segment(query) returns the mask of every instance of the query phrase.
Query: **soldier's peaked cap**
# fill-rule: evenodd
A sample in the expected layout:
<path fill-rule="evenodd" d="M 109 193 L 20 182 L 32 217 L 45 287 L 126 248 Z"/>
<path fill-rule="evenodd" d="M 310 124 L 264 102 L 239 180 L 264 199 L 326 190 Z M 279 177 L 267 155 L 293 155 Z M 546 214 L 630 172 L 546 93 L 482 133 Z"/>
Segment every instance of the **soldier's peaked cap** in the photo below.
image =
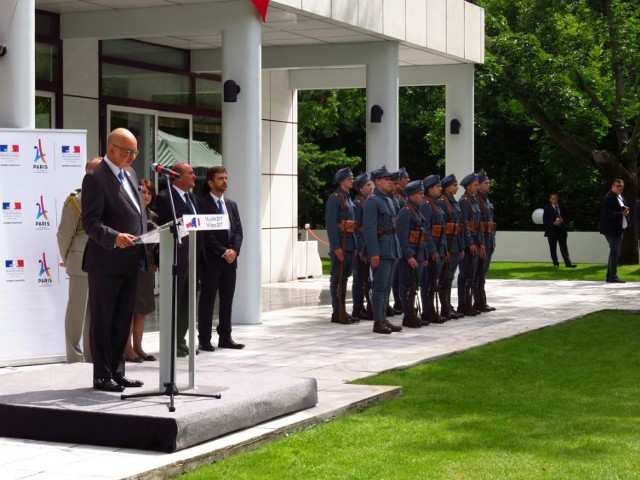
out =
<path fill-rule="evenodd" d="M 349 167 L 345 167 L 340 169 L 339 169 L 334 176 L 336 183 L 340 183 L 350 177 L 353 177 L 353 173 Z"/>
<path fill-rule="evenodd" d="M 478 180 L 478 178 L 476 174 L 475 173 L 471 173 L 463 178 L 459 183 L 464 187 Z"/>

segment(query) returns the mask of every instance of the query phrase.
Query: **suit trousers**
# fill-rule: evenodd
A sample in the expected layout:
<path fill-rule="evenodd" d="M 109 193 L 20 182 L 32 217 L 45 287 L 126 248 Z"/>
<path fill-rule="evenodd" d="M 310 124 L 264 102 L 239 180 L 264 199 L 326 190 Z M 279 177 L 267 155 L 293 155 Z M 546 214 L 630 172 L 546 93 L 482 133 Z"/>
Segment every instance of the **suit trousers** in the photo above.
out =
<path fill-rule="evenodd" d="M 231 325 L 232 307 L 235 290 L 237 270 L 237 261 L 232 264 L 227 263 L 223 258 L 216 259 L 212 262 L 202 265 L 200 271 L 201 290 L 198 305 L 198 336 L 200 344 L 204 345 L 211 342 L 212 334 L 213 315 L 216 297 L 219 293 L 220 300 L 219 305 L 219 322 L 216 330 L 220 339 L 227 340 L 231 339 L 232 326 Z"/>
<path fill-rule="evenodd" d="M 67 363 L 84 362 L 91 362 L 90 333 L 90 313 L 88 303 L 88 280 L 86 275 L 69 275 L 69 293 L 65 316 L 65 335 Z M 80 342 L 82 338 L 82 348 L 80 348 Z"/>
<path fill-rule="evenodd" d="M 101 379 L 125 376 L 124 350 L 129 336 L 135 303 L 137 286 L 137 270 L 131 275 L 101 275 L 93 273 L 88 273 L 89 289 L 89 300 L 91 319 L 90 328 L 91 350 L 93 361 L 93 379 Z"/>
<path fill-rule="evenodd" d="M 547 237 L 549 246 L 551 259 L 554 265 L 558 264 L 557 249 L 558 244 L 559 246 L 561 255 L 565 264 L 566 265 L 570 265 L 571 261 L 570 260 L 567 244 L 567 235 L 555 237 L 551 236 Z"/>
<path fill-rule="evenodd" d="M 614 280 L 618 279 L 617 269 L 619 257 L 621 252 L 622 237 L 610 236 L 605 236 L 606 239 L 609 245 L 610 252 L 609 252 L 607 273 L 606 274 L 606 280 Z"/>

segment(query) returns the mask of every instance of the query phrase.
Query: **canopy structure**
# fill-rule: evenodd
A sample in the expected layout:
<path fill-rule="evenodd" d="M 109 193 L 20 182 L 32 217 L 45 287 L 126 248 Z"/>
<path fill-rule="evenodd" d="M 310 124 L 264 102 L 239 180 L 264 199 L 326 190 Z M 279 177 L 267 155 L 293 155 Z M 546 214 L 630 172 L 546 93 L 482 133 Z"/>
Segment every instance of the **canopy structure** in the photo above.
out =
<path fill-rule="evenodd" d="M 165 132 L 158 130 L 158 144 L 156 162 L 164 166 L 170 166 L 178 162 L 187 162 L 194 168 L 208 168 L 214 166 L 222 165 L 222 158 L 221 154 L 211 148 L 203 141 L 191 140 L 175 136 Z M 189 156 L 189 147 L 191 147 L 191 153 Z"/>

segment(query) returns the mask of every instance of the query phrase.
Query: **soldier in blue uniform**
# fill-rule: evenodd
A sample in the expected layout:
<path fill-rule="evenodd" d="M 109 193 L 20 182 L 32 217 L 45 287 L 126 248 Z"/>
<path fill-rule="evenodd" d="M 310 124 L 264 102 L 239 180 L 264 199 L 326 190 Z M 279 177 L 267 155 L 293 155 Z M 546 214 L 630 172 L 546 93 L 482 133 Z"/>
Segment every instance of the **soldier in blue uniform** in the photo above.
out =
<path fill-rule="evenodd" d="M 426 222 L 420 211 L 421 206 L 424 202 L 424 188 L 420 180 L 410 182 L 406 185 L 404 192 L 407 198 L 407 202 L 404 208 L 399 212 L 397 220 L 397 233 L 400 244 L 402 255 L 398 263 L 399 293 L 400 297 L 403 301 L 403 320 L 402 325 L 412 328 L 422 327 L 421 321 L 417 314 L 414 303 L 415 298 L 423 273 L 423 268 L 427 263 L 427 235 L 425 229 Z"/>
<path fill-rule="evenodd" d="M 369 309 L 365 308 L 364 299 L 369 296 L 367 291 L 365 294 L 365 289 L 369 287 L 366 283 L 365 279 L 370 275 L 364 245 L 363 212 L 364 203 L 373 190 L 373 185 L 367 173 L 362 173 L 355 177 L 354 184 L 354 188 L 357 193 L 354 202 L 355 219 L 358 223 L 358 227 L 356 235 L 357 241 L 357 250 L 354 257 L 352 292 L 353 306 L 352 317 L 358 318 L 362 320 L 373 318 L 370 311 L 372 305 L 368 305 Z"/>
<path fill-rule="evenodd" d="M 424 323 L 443 323 L 447 320 L 447 316 L 441 316 L 435 305 L 435 299 L 441 271 L 443 267 L 447 252 L 446 248 L 445 227 L 446 218 L 439 200 L 442 191 L 439 175 L 430 175 L 423 180 L 425 191 L 425 203 L 419 208 L 430 229 L 430 239 L 428 245 L 430 261 L 428 266 L 423 275 L 420 287 L 423 308 L 422 319 Z"/>
<path fill-rule="evenodd" d="M 494 207 L 488 196 L 491 187 L 491 183 L 486 172 L 481 171 L 478 175 L 479 188 L 476 196 L 481 212 L 481 220 L 480 233 L 482 236 L 485 249 L 485 255 L 479 259 L 477 279 L 474 291 L 474 309 L 484 312 L 494 311 L 495 308 L 487 304 L 485 288 L 486 277 L 496 245 L 496 224 L 494 221 Z"/>
<path fill-rule="evenodd" d="M 354 254 L 357 246 L 356 234 L 357 226 L 355 218 L 354 205 L 349 195 L 349 191 L 353 187 L 354 181 L 353 174 L 349 168 L 345 167 L 336 172 L 334 179 L 339 186 L 335 192 L 328 198 L 325 209 L 326 225 L 330 248 L 329 254 L 331 261 L 330 289 L 333 311 L 330 322 L 346 324 L 356 323 L 356 320 L 347 314 L 345 305 L 347 280 L 352 271 Z"/>
<path fill-rule="evenodd" d="M 445 229 L 447 248 L 447 255 L 440 284 L 439 292 L 439 296 L 441 304 L 441 316 L 447 317 L 447 319 L 458 319 L 465 316 L 463 313 L 458 313 L 451 307 L 451 288 L 459 262 L 464 258 L 464 229 L 462 223 L 460 206 L 455 196 L 459 188 L 457 179 L 454 174 L 450 174 L 442 179 L 441 184 L 443 189 L 443 193 L 440 200 L 446 215 L 446 220 Z"/>
<path fill-rule="evenodd" d="M 402 208 L 407 205 L 407 198 L 404 189 L 411 180 L 407 171 L 403 166 L 399 170 L 393 173 L 391 178 L 394 184 L 394 188 L 392 197 L 394 204 L 396 215 L 397 216 Z M 399 280 L 397 267 L 394 273 L 392 289 L 394 301 L 393 306 L 387 306 L 387 315 L 392 316 L 403 312 L 403 300 L 399 293 Z"/>
<path fill-rule="evenodd" d="M 472 304 L 473 300 L 472 295 L 474 280 L 477 274 L 478 258 L 484 255 L 484 249 L 483 238 L 479 231 L 481 216 L 480 208 L 475 196 L 478 189 L 478 181 L 475 173 L 470 173 L 460 183 L 466 190 L 460 200 L 461 215 L 464 232 L 464 241 L 465 255 L 460 265 L 458 277 L 458 311 L 468 316 L 474 316 L 482 312 L 473 309 Z"/>
<path fill-rule="evenodd" d="M 399 331 L 403 328 L 394 325 L 386 319 L 386 308 L 393 279 L 394 265 L 400 256 L 400 250 L 396 231 L 394 206 L 391 197 L 394 185 L 391 179 L 391 174 L 384 166 L 371 172 L 371 178 L 375 186 L 374 191 L 365 202 L 363 217 L 365 243 L 369 263 L 372 269 L 372 299 L 374 324 L 373 329 L 374 333 L 388 334 L 394 331 Z"/>

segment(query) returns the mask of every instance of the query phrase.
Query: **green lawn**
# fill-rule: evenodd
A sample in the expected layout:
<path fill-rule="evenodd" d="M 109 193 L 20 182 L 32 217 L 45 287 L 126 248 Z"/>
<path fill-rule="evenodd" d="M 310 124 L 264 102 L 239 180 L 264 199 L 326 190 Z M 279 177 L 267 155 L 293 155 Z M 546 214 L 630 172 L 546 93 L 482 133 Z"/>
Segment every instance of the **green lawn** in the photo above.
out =
<path fill-rule="evenodd" d="M 554 327 L 526 334 L 406 370 L 396 371 L 367 379 L 359 383 L 403 386 L 404 396 L 296 434 L 248 453 L 237 455 L 183 476 L 186 480 L 215 478 L 234 479 L 510 479 L 640 479 L 640 418 L 638 370 L 640 363 L 640 316 L 636 313 L 604 311 Z"/>
<path fill-rule="evenodd" d="M 607 268 L 605 264 L 580 264 L 574 269 L 567 268 L 563 266 L 556 269 L 552 266 L 551 262 L 492 262 L 487 279 L 508 279 L 531 280 L 562 280 L 585 281 L 604 281 Z M 618 272 L 621 279 L 628 281 L 636 281 L 640 280 L 640 265 L 623 265 L 618 267 Z M 323 274 L 329 275 L 330 271 L 330 261 L 322 258 Z"/>

